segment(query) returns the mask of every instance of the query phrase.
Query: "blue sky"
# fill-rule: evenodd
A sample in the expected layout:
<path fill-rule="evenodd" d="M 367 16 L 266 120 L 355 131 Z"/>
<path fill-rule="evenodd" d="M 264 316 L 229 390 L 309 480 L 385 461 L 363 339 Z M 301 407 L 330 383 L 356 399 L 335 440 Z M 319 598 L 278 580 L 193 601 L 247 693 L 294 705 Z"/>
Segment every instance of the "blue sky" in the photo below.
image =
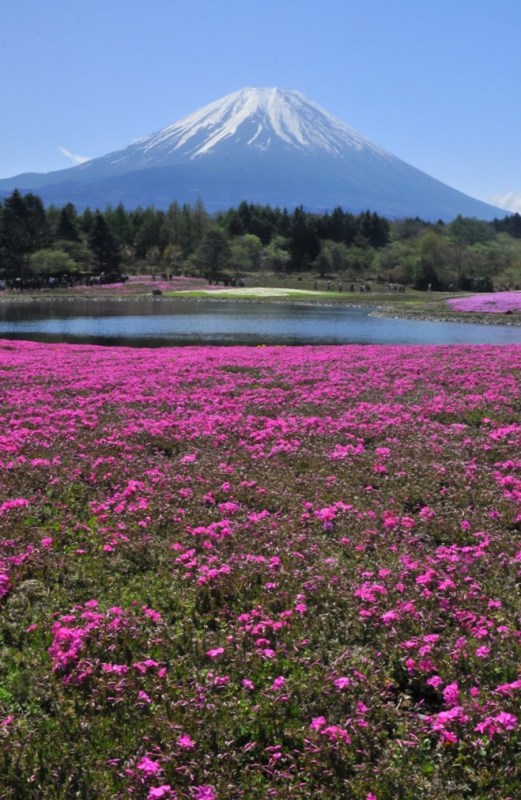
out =
<path fill-rule="evenodd" d="M 237 0 L 0 0 L 0 178 L 28 171 L 45 172 L 74 165 L 73 157 L 97 157 L 122 147 L 237 89 L 252 85 L 296 89 L 382 147 L 438 179 L 477 198 L 521 211 L 521 3 L 517 0 L 264 0 L 260 3 Z"/>

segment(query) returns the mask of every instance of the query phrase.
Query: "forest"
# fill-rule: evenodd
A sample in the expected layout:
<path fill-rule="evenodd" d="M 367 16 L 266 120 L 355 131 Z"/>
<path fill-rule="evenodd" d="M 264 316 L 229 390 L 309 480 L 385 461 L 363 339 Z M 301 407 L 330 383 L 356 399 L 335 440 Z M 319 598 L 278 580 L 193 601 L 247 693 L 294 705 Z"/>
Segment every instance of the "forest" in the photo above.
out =
<path fill-rule="evenodd" d="M 29 288 L 85 282 L 111 282 L 130 274 L 160 274 L 167 278 L 177 275 L 205 276 L 209 281 L 235 281 L 253 273 L 312 274 L 319 278 L 336 278 L 348 281 L 373 281 L 434 290 L 486 291 L 518 288 L 521 284 L 521 216 L 517 213 L 489 222 L 459 216 L 450 223 L 434 223 L 415 218 L 389 220 L 369 210 L 355 215 L 339 207 L 328 213 L 314 213 L 299 206 L 292 211 L 242 201 L 239 206 L 217 214 L 208 214 L 201 200 L 192 205 L 174 203 L 165 211 L 151 207 L 129 210 L 120 205 L 102 211 L 87 209 L 80 212 L 71 204 L 45 207 L 39 195 L 14 191 L 0 203 L 0 287 Z"/>

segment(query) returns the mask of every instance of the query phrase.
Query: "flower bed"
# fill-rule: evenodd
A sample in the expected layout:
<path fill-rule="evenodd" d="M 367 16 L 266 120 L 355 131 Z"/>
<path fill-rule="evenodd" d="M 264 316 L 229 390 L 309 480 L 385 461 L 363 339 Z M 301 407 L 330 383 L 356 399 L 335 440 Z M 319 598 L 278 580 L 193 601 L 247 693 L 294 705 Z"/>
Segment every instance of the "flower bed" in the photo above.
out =
<path fill-rule="evenodd" d="M 0 797 L 5 798 L 222 798 L 348 798 L 370 800 L 515 797 L 519 786 L 520 610 L 518 587 L 521 559 L 521 347 L 309 347 L 135 349 L 0 342 L 0 637 Z"/>
<path fill-rule="evenodd" d="M 452 310 L 465 312 L 488 313 L 521 313 L 521 292 L 511 291 L 504 292 L 481 294 L 465 297 L 452 298 L 447 301 Z"/>

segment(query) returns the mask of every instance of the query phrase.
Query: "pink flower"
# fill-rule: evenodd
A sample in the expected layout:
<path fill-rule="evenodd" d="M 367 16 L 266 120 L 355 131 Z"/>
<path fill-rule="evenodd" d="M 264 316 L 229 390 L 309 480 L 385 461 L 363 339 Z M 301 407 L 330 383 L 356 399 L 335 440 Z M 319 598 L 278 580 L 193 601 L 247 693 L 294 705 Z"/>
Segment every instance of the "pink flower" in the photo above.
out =
<path fill-rule="evenodd" d="M 190 736 L 186 734 L 184 734 L 177 739 L 177 746 L 182 749 L 186 750 L 190 750 L 194 749 L 196 743 L 192 740 Z"/>
<path fill-rule="evenodd" d="M 330 725 L 332 726 L 325 727 L 321 729 L 320 733 L 331 741 L 343 740 L 346 744 L 350 744 L 351 740 L 350 736 L 344 729 L 339 726 L 335 725 Z"/>
<path fill-rule="evenodd" d="M 284 685 L 285 683 L 285 679 L 283 676 L 279 676 L 273 681 L 272 686 L 271 688 L 275 690 L 281 689 Z"/>
<path fill-rule="evenodd" d="M 217 796 L 212 786 L 206 785 L 200 785 L 195 788 L 194 800 L 216 800 Z"/>
<path fill-rule="evenodd" d="M 448 684 L 443 690 L 442 694 L 445 702 L 448 705 L 457 705 L 459 701 L 459 688 L 457 682 L 453 682 L 452 684 Z"/>
<path fill-rule="evenodd" d="M 326 717 L 320 716 L 312 719 L 312 720 L 309 727 L 313 730 L 320 731 L 327 723 Z"/>
<path fill-rule="evenodd" d="M 162 798 L 166 796 L 170 796 L 171 800 L 176 800 L 172 794 L 171 785 L 164 785 L 150 788 L 147 796 L 147 800 L 156 800 L 156 798 Z"/>
<path fill-rule="evenodd" d="M 507 730 L 511 730 L 517 727 L 517 718 L 515 715 L 505 712 L 501 712 L 496 715 L 495 719 L 501 726 Z"/>
<path fill-rule="evenodd" d="M 450 744 L 456 744 L 458 741 L 458 736 L 454 733 L 450 731 L 446 730 L 442 730 L 440 733 L 440 740 L 445 743 Z"/>
<path fill-rule="evenodd" d="M 211 658 L 216 658 L 223 654 L 225 652 L 223 647 L 216 647 L 218 648 L 214 648 L 207 651 L 207 656 Z"/>
<path fill-rule="evenodd" d="M 343 689 L 348 687 L 351 683 L 351 681 L 349 677 L 340 677 L 333 682 L 336 687 L 340 689 Z"/>
<path fill-rule="evenodd" d="M 144 756 L 137 764 L 137 769 L 144 773 L 145 775 L 149 776 L 153 776 L 160 775 L 163 771 L 163 769 L 158 761 L 151 760 L 148 756 Z"/>
<path fill-rule="evenodd" d="M 246 678 L 242 680 L 242 686 L 246 688 L 247 689 L 252 690 L 256 689 L 254 683 L 250 680 Z"/>

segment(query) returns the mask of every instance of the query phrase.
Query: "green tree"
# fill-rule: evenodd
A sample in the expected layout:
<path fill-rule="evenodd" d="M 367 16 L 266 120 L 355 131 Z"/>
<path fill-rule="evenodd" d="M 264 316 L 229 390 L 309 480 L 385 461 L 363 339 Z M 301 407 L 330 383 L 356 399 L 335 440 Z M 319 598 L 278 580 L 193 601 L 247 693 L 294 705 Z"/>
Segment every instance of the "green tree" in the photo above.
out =
<path fill-rule="evenodd" d="M 147 207 L 144 212 L 141 223 L 136 233 L 135 240 L 135 250 L 137 258 L 145 258 L 149 250 L 153 248 L 159 248 L 160 251 L 166 246 L 167 242 L 164 225 L 165 215 L 163 211 L 159 211 L 151 207 Z"/>
<path fill-rule="evenodd" d="M 89 245 L 94 255 L 96 262 L 97 272 L 112 272 L 118 269 L 121 261 L 121 254 L 119 244 L 116 239 L 110 231 L 101 213 L 97 211 L 94 216 L 94 222 L 89 237 Z"/>
<path fill-rule="evenodd" d="M 234 238 L 231 242 L 231 255 L 230 262 L 235 272 L 236 278 L 242 272 L 248 272 L 257 271 L 261 268 L 263 248 L 260 239 L 253 234 L 247 234 Z"/>
<path fill-rule="evenodd" d="M 321 249 L 317 261 L 319 267 L 319 271 L 322 276 L 328 273 L 342 274 L 348 269 L 350 261 L 349 253 L 350 249 L 343 242 L 339 241 L 323 240 L 321 243 Z"/>
<path fill-rule="evenodd" d="M 278 273 L 283 273 L 287 272 L 290 264 L 291 257 L 287 247 L 287 240 L 281 236 L 275 236 L 265 249 L 264 254 L 264 259 L 266 267 L 271 270 Z"/>
<path fill-rule="evenodd" d="M 313 260 L 317 257 L 320 250 L 320 245 L 316 230 L 315 220 L 312 215 L 306 213 L 301 206 L 295 209 L 292 220 L 289 247 L 291 259 L 291 268 L 297 271 L 303 271 L 309 264 Z"/>
<path fill-rule="evenodd" d="M 414 273 L 413 279 L 415 289 L 426 290 L 430 287 L 435 290 L 440 288 L 439 270 L 443 265 L 443 261 L 444 255 L 442 241 L 439 235 L 431 231 L 424 233 L 419 242 L 418 251 L 418 259 Z"/>
<path fill-rule="evenodd" d="M 65 251 L 56 249 L 43 249 L 32 254 L 30 258 L 31 267 L 32 271 L 35 275 L 52 277 L 50 276 L 58 277 L 65 274 L 71 274 L 77 271 L 77 264 Z"/>
<path fill-rule="evenodd" d="M 1 210 L 0 223 L 0 255 L 4 266 L 4 270 L 7 277 L 23 277 L 30 274 L 30 255 L 50 242 L 50 232 L 44 208 L 41 199 L 32 193 L 22 195 L 18 190 L 14 190 L 10 196 L 5 200 Z"/>
<path fill-rule="evenodd" d="M 80 234 L 78 222 L 78 216 L 75 208 L 72 203 L 68 203 L 60 210 L 56 230 L 56 235 L 57 239 L 75 242 L 80 242 Z"/>
<path fill-rule="evenodd" d="M 173 275 L 180 275 L 182 272 L 184 267 L 185 261 L 182 250 L 179 244 L 171 243 L 166 246 L 163 255 L 163 261 L 162 259 L 163 266 L 168 278 Z"/>
<path fill-rule="evenodd" d="M 210 280 L 219 280 L 222 276 L 222 271 L 229 266 L 231 254 L 228 238 L 224 232 L 215 226 L 208 231 L 203 240 L 197 249 L 195 256 L 195 262 L 199 270 Z"/>
<path fill-rule="evenodd" d="M 104 219 L 110 231 L 114 235 L 121 245 L 130 246 L 134 246 L 135 234 L 135 230 L 130 213 L 126 211 L 121 203 L 114 208 L 110 206 L 104 211 Z"/>

